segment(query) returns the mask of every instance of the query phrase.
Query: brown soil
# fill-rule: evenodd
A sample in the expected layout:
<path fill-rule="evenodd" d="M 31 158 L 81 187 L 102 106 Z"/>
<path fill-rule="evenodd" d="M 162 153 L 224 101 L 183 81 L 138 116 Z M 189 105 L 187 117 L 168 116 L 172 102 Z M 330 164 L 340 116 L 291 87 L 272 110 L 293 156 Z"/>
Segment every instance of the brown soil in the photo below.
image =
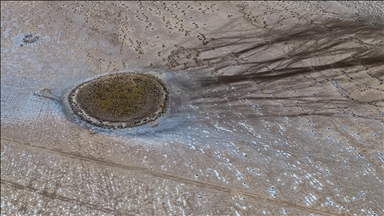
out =
<path fill-rule="evenodd" d="M 126 73 L 124 74 L 116 74 L 104 76 L 98 78 L 82 84 L 75 88 L 70 94 L 69 99 L 73 111 L 84 120 L 94 125 L 105 127 L 113 126 L 122 127 L 134 127 L 154 120 L 165 111 L 167 100 L 165 87 L 161 80 L 151 75 L 136 73 Z"/>

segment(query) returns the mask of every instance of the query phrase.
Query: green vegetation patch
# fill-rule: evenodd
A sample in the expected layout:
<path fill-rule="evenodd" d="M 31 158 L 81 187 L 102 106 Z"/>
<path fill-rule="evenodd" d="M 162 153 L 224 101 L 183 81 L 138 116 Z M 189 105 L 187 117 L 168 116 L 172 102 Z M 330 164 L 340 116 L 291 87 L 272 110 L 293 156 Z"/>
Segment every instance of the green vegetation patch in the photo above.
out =
<path fill-rule="evenodd" d="M 72 110 L 85 121 L 103 127 L 131 127 L 146 123 L 154 120 L 165 111 L 167 100 L 167 92 L 164 83 L 156 77 L 150 75 L 138 73 L 127 73 L 123 74 L 116 74 L 103 76 L 80 85 L 73 90 L 69 96 L 69 100 Z"/>

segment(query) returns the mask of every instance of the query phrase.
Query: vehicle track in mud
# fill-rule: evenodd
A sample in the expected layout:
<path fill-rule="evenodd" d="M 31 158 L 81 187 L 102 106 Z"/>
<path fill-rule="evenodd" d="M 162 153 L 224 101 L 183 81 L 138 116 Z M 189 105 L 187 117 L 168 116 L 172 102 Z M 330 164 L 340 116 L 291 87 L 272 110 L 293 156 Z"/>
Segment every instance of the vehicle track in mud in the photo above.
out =
<path fill-rule="evenodd" d="M 5 145 L 5 143 L 13 145 L 19 145 L 24 147 L 37 149 L 42 150 L 48 153 L 57 154 L 75 159 L 77 159 L 99 164 L 102 165 L 116 168 L 125 170 L 131 172 L 136 172 L 174 181 L 192 185 L 199 187 L 231 194 L 236 194 L 249 197 L 257 200 L 266 201 L 282 206 L 287 207 L 291 207 L 302 210 L 315 213 L 326 215 L 344 215 L 335 212 L 329 211 L 324 211 L 317 209 L 310 208 L 306 206 L 276 198 L 272 198 L 260 195 L 243 190 L 244 189 L 226 187 L 207 182 L 202 182 L 165 173 L 161 172 L 157 172 L 150 169 L 144 167 L 132 166 L 121 164 L 114 163 L 102 160 L 92 158 L 88 158 L 83 156 L 64 152 L 39 146 L 33 143 L 24 143 L 11 139 L 1 137 L 1 142 Z M 56 198 L 60 199 L 64 201 L 78 201 L 65 197 L 47 193 L 48 192 L 41 191 L 32 187 L 28 186 L 21 185 L 17 183 L 8 181 L 2 179 L 2 183 L 15 187 L 21 189 L 26 189 L 33 192 L 36 192 L 42 195 L 52 198 Z M 109 213 L 114 211 L 110 209 L 99 208 L 93 205 L 86 203 L 78 202 L 81 204 L 94 209 Z"/>

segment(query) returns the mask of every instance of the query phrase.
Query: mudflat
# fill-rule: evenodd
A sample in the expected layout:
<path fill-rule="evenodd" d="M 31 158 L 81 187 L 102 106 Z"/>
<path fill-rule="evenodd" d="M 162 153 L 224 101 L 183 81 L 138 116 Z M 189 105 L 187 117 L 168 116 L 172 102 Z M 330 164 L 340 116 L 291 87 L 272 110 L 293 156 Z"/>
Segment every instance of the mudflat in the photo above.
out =
<path fill-rule="evenodd" d="M 384 3 L 380 1 L 180 1 L 101 1 L 1 1 L 1 215 L 295 215 L 383 215 L 384 141 L 383 62 L 384 56 L 383 25 Z M 73 100 L 79 96 L 78 108 L 83 107 L 89 118 L 118 124 L 153 114 L 162 103 L 158 96 L 162 93 L 145 88 L 146 84 L 157 86 L 158 81 L 146 80 L 146 76 L 124 78 L 114 75 L 136 73 L 156 76 L 166 86 L 168 102 L 166 110 L 154 121 L 132 127 L 119 128 L 98 126 L 82 119 L 68 103 L 72 90 L 79 90 Z"/>

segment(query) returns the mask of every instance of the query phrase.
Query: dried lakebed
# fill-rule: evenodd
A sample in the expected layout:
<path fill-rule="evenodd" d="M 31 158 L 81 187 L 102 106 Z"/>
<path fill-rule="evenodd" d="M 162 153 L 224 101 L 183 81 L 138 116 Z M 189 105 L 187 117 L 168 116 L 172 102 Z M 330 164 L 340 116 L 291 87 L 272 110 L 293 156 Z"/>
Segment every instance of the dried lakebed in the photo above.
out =
<path fill-rule="evenodd" d="M 26 1 L 1 1 L 1 42 L 1 215 L 280 215 L 384 215 L 383 170 L 384 111 L 383 94 L 384 49 L 383 44 L 384 4 L 380 2 L 247 1 L 241 2 L 178 1 L 103 2 L 87 1 L 66 2 Z M 75 114 L 69 103 L 70 93 L 79 86 L 110 74 L 132 74 L 136 72 L 157 76 L 166 85 L 168 102 L 165 111 L 156 121 L 134 127 L 115 129 L 91 125 Z M 131 109 L 116 110 L 116 116 L 131 116 L 138 106 L 131 104 Z"/>
<path fill-rule="evenodd" d="M 159 79 L 154 76 L 140 73 L 122 73 L 103 76 L 84 83 L 73 89 L 69 95 L 68 99 L 73 112 L 83 120 L 89 123 L 100 127 L 109 128 L 118 128 L 135 127 L 153 121 L 159 117 L 166 109 L 168 99 L 165 84 Z"/>

